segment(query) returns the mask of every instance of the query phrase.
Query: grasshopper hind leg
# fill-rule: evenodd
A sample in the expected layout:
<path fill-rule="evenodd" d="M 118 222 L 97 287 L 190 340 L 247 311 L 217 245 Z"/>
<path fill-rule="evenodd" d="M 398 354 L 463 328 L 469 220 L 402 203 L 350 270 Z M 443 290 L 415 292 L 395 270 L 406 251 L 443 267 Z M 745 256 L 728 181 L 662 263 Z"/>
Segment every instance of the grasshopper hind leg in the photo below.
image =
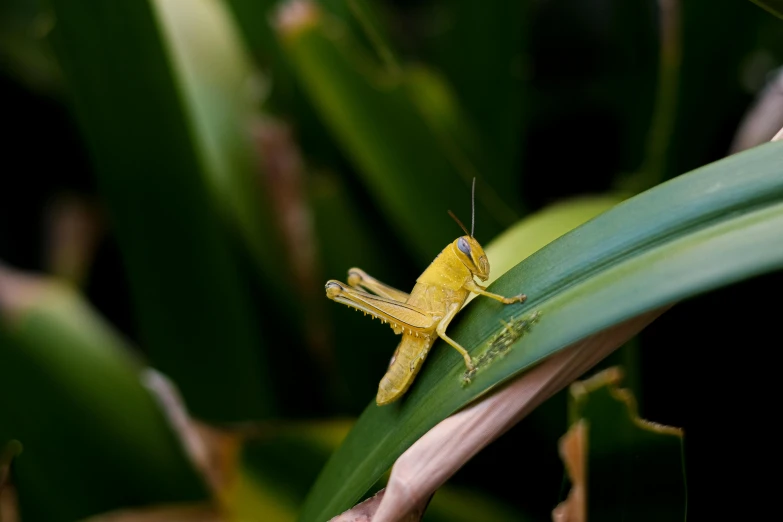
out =
<path fill-rule="evenodd" d="M 353 267 L 348 272 L 348 284 L 352 287 L 369 291 L 377 295 L 401 302 L 407 302 L 411 295 L 396 289 L 379 281 L 360 269 Z"/>
<path fill-rule="evenodd" d="M 361 311 L 390 325 L 396 333 L 407 333 L 416 337 L 429 334 L 434 328 L 435 321 L 430 314 L 414 306 L 385 297 L 369 293 L 352 287 L 335 280 L 329 280 L 325 287 L 327 297 L 337 302 Z"/>

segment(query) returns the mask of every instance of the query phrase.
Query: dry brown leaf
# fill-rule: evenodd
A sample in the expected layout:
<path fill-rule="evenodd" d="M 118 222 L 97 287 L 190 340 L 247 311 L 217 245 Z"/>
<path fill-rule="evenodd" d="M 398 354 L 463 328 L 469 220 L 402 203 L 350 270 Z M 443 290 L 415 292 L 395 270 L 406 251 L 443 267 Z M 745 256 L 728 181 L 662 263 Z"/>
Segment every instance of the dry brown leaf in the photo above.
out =
<path fill-rule="evenodd" d="M 104 225 L 101 213 L 98 208 L 84 197 L 67 194 L 58 197 L 48 206 L 46 220 L 45 265 L 49 273 L 77 285 L 82 284 L 89 270 L 99 241 L 104 230 Z"/>
<path fill-rule="evenodd" d="M 372 522 L 376 512 L 381 503 L 385 493 L 385 489 L 382 489 L 372 497 L 358 504 L 349 510 L 329 520 L 329 522 Z M 400 522 L 419 522 L 423 516 L 428 500 L 412 509 L 398 520 Z"/>
<path fill-rule="evenodd" d="M 273 212 L 284 243 L 286 257 L 290 262 L 290 268 L 298 292 L 307 295 L 313 293 L 312 288 L 320 289 L 316 267 L 316 254 L 311 212 L 307 201 L 304 162 L 290 126 L 284 122 L 270 117 L 257 119 L 252 127 L 254 139 L 261 165 L 261 185 L 269 197 Z"/>
<path fill-rule="evenodd" d="M 293 37 L 301 31 L 317 23 L 321 15 L 319 7 L 309 0 L 289 0 L 280 4 L 274 17 L 274 24 L 276 29 L 285 37 Z"/>
<path fill-rule="evenodd" d="M 336 359 L 330 348 L 327 334 L 329 330 L 325 310 L 326 303 L 323 299 L 318 269 L 316 243 L 310 206 L 308 202 L 304 160 L 290 125 L 281 120 L 267 116 L 255 120 L 252 126 L 253 136 L 260 164 L 259 179 L 263 191 L 268 197 L 274 219 L 282 240 L 285 258 L 297 293 L 304 310 L 304 324 L 307 344 L 315 361 L 321 366 L 325 375 L 336 375 Z"/>
<path fill-rule="evenodd" d="M 10 481 L 11 480 L 10 473 L 11 463 L 15 456 L 19 454 L 22 450 L 21 445 L 15 440 L 5 444 L 5 448 L 0 448 L 0 522 L 18 522 L 18 507 L 16 491 Z"/>
<path fill-rule="evenodd" d="M 0 318 L 12 322 L 17 319 L 40 299 L 42 294 L 51 291 L 55 285 L 47 278 L 33 276 L 0 263 Z"/>
<path fill-rule="evenodd" d="M 225 505 L 230 497 L 230 492 L 237 479 L 237 461 L 243 437 L 238 433 L 234 433 L 218 429 L 191 418 L 180 394 L 175 385 L 163 374 L 151 368 L 147 368 L 142 372 L 141 381 L 152 392 L 192 461 L 206 479 L 215 497 Z"/>
<path fill-rule="evenodd" d="M 572 426 L 569 430 L 560 440 L 559 451 L 571 481 L 572 486 L 567 498 L 552 511 L 552 522 L 585 522 L 587 517 L 586 500 L 586 454 L 588 430 L 584 420 L 580 420 Z"/>
<path fill-rule="evenodd" d="M 0 522 L 19 522 L 17 496 L 15 488 L 11 484 L 1 485 L 0 483 Z"/>
<path fill-rule="evenodd" d="M 754 147 L 770 140 L 775 141 L 783 138 L 783 96 L 783 70 L 778 72 L 774 79 L 762 91 L 754 104 L 748 111 L 739 126 L 730 150 L 734 153 Z"/>

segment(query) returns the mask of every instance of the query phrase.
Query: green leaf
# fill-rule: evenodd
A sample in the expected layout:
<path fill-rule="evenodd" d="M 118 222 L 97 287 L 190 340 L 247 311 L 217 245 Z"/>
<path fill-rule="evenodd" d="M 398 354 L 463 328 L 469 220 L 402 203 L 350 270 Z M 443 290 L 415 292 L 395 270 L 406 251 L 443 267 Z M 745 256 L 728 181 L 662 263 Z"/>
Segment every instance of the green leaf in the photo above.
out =
<path fill-rule="evenodd" d="M 778 17 L 783 18 L 783 0 L 751 0 L 752 2 Z"/>
<path fill-rule="evenodd" d="M 13 475 L 23 520 L 74 520 L 113 509 L 159 503 L 196 501 L 210 498 L 206 486 L 184 451 L 181 443 L 153 397 L 140 381 L 141 362 L 131 355 L 130 348 L 70 287 L 50 281 L 30 278 L 0 266 L 0 446 L 10 439 L 19 440 L 25 450 L 14 460 Z"/>
<path fill-rule="evenodd" d="M 351 506 L 415 440 L 443 419 L 498 384 L 577 341 L 650 310 L 766 272 L 783 268 L 783 243 L 778 239 L 783 220 L 783 143 L 775 142 L 738 154 L 658 186 L 620 204 L 541 249 L 501 277 L 489 290 L 505 295 L 528 294 L 528 300 L 522 305 L 505 306 L 484 298 L 467 307 L 449 334 L 477 357 L 487 341 L 503 329 L 501 322 L 541 313 L 539 321 L 500 358 L 476 374 L 471 385 L 461 386 L 465 367 L 459 355 L 439 342 L 418 379 L 404 399 L 383 408 L 371 403 L 345 441 L 321 473 L 303 509 L 302 521 L 325 520 Z"/>
<path fill-rule="evenodd" d="M 476 194 L 479 237 L 489 238 L 499 232 L 501 223 L 509 224 L 516 214 L 509 204 L 494 192 L 498 189 L 482 183 L 481 173 L 490 170 L 491 166 L 472 157 L 475 143 L 449 88 L 437 75 L 419 66 L 396 70 L 382 69 L 360 49 L 337 20 L 330 18 L 312 2 L 289 2 L 282 5 L 277 17 L 277 30 L 283 46 L 309 96 L 355 166 L 376 202 L 420 260 L 430 260 L 435 253 L 435 245 L 442 245 L 453 239 L 457 227 L 445 215 L 450 207 L 459 215 L 467 216 L 470 208 L 470 185 L 473 175 L 479 178 Z"/>
<path fill-rule="evenodd" d="M 606 370 L 585 381 L 575 382 L 570 389 L 570 407 L 571 427 L 568 434 L 561 439 L 561 452 L 571 475 L 572 489 L 581 489 L 586 499 L 587 520 L 636 520 L 640 521 L 685 520 L 686 510 L 686 490 L 684 468 L 682 430 L 646 421 L 639 418 L 634 397 L 629 391 L 618 387 L 622 377 L 619 367 Z M 571 504 L 577 498 L 569 498 Z"/>
<path fill-rule="evenodd" d="M 128 275 L 142 345 L 155 365 L 177 383 L 195 416 L 216 421 L 232 421 L 266 416 L 273 408 L 249 295 L 222 222 L 228 216 L 247 235 L 257 235 L 256 241 L 273 237 L 257 228 L 250 199 L 251 142 L 242 132 L 247 129 L 250 81 L 245 62 L 216 3 L 205 0 L 185 4 L 152 0 L 136 2 L 50 0 L 57 20 L 53 36 L 57 55 L 67 81 L 75 113 L 87 143 Z"/>
<path fill-rule="evenodd" d="M 293 307 L 284 282 L 288 273 L 277 257 L 269 254 L 282 249 L 281 239 L 271 224 L 274 220 L 270 198 L 264 198 L 264 183 L 257 151 L 252 139 L 251 127 L 260 125 L 259 107 L 265 88 L 265 80 L 253 67 L 228 13 L 216 2 L 198 0 L 186 5 L 168 0 L 154 0 L 152 5 L 157 15 L 173 72 L 181 90 L 187 119 L 193 130 L 192 137 L 203 171 L 219 204 L 222 215 L 236 227 L 266 278 L 265 283 L 271 284 L 279 301 Z"/>
<path fill-rule="evenodd" d="M 552 241 L 621 202 L 626 197 L 622 194 L 601 196 L 585 196 L 562 201 L 552 205 L 519 222 L 505 231 L 485 247 L 485 251 L 491 262 L 491 270 L 486 285 L 491 285 L 510 269 Z M 469 297 L 467 303 L 479 296 L 474 294 Z"/>

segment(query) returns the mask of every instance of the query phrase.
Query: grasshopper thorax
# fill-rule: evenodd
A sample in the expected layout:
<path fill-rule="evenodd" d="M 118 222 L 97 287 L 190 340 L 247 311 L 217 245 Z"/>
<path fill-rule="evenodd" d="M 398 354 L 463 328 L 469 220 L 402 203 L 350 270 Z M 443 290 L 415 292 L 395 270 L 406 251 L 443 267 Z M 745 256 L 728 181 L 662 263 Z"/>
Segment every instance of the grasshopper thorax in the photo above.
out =
<path fill-rule="evenodd" d="M 488 280 L 490 268 L 487 257 L 482 247 L 474 237 L 467 235 L 458 238 L 451 244 L 454 252 L 457 257 L 473 275 L 484 281 Z"/>

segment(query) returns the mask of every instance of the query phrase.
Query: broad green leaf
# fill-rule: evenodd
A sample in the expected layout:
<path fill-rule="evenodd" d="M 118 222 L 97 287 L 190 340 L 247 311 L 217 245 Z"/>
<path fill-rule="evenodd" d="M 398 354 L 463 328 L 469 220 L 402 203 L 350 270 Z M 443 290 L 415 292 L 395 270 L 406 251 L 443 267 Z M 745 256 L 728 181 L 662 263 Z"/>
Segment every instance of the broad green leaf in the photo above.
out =
<path fill-rule="evenodd" d="M 300 519 L 306 521 L 325 520 L 351 506 L 391 465 L 400 454 L 431 427 L 493 387 L 574 342 L 650 310 L 766 272 L 783 268 L 783 246 L 779 232 L 783 224 L 783 143 L 775 142 L 738 154 L 667 182 L 625 201 L 546 246 L 503 275 L 489 290 L 505 295 L 528 294 L 528 300 L 522 305 L 505 306 L 484 298 L 468 306 L 449 334 L 477 357 L 488 340 L 503 329 L 501 322 L 541 313 L 538 322 L 501 357 L 476 374 L 471 384 L 463 386 L 464 364 L 454 351 L 438 342 L 416 383 L 403 399 L 386 407 L 368 406 L 340 449 L 334 454 L 311 491 Z"/>
<path fill-rule="evenodd" d="M 155 11 L 175 78 L 182 92 L 186 116 L 192 128 L 193 141 L 205 174 L 217 199 L 222 215 L 237 228 L 265 277 L 265 283 L 273 285 L 277 301 L 293 307 L 292 299 L 284 282 L 288 274 L 285 263 L 271 253 L 282 249 L 281 239 L 270 224 L 273 220 L 271 203 L 260 166 L 257 148 L 252 139 L 252 125 L 259 125 L 259 107 L 263 99 L 266 80 L 253 67 L 229 15 L 220 3 L 203 0 L 185 3 L 178 0 L 154 0 L 151 4 Z"/>
<path fill-rule="evenodd" d="M 587 520 L 636 520 L 640 521 L 685 520 L 686 510 L 686 490 L 684 468 L 682 430 L 653 423 L 639 418 L 634 397 L 628 390 L 618 388 L 623 373 L 616 366 L 599 373 L 587 380 L 574 383 L 570 389 L 570 431 L 561 441 L 561 452 L 571 475 L 572 491 L 580 489 L 586 500 Z M 572 509 L 578 503 L 578 495 L 566 500 Z"/>
<path fill-rule="evenodd" d="M 511 227 L 496 238 L 485 250 L 491 262 L 491 274 L 486 284 L 492 284 L 514 266 L 550 242 L 626 199 L 627 194 L 618 193 L 614 195 L 596 196 L 584 196 L 559 202 L 540 211 Z M 638 393 L 639 376 L 638 347 L 632 340 L 607 357 L 611 360 L 622 361 L 629 376 L 629 387 Z M 468 297 L 466 304 L 479 296 L 474 294 Z M 540 415 L 536 418 L 545 420 L 547 415 Z"/>
<path fill-rule="evenodd" d="M 0 447 L 13 438 L 21 443 L 24 451 L 14 460 L 13 475 L 23 520 L 74 520 L 113 509 L 159 503 L 196 501 L 210 498 L 207 488 L 186 454 L 181 443 L 153 397 L 140 381 L 141 362 L 131 355 L 130 348 L 70 287 L 54 282 L 36 279 L 0 267 L 0 435 Z"/>
<path fill-rule="evenodd" d="M 351 40 L 348 32 L 313 3 L 305 1 L 283 3 L 276 20 L 278 34 L 287 55 L 311 100 L 358 170 L 375 201 L 402 236 L 401 240 L 413 249 L 419 259 L 429 261 L 441 246 L 452 240 L 458 230 L 445 214 L 449 207 L 459 215 L 467 216 L 470 208 L 470 183 L 474 175 L 479 178 L 476 194 L 478 223 L 477 236 L 488 238 L 499 232 L 501 223 L 509 223 L 515 215 L 513 210 L 496 192 L 499 188 L 482 183 L 481 173 L 491 168 L 468 154 L 475 148 L 456 101 L 443 81 L 431 71 L 416 66 L 397 70 L 382 69 Z"/>
<path fill-rule="evenodd" d="M 273 407 L 250 300 L 222 221 L 230 211 L 234 220 L 252 222 L 248 188 L 252 150 L 242 132 L 246 127 L 250 77 L 241 73 L 244 65 L 224 19 L 215 16 L 218 4 L 207 0 L 186 3 L 151 0 L 134 2 L 50 0 L 57 20 L 52 36 L 77 118 L 84 135 L 128 275 L 141 342 L 154 365 L 175 380 L 195 416 L 211 420 L 230 421 L 267 416 Z M 261 232 L 251 224 L 239 228 L 252 236 Z M 202 50 L 202 66 L 192 60 L 196 49 Z M 204 68 L 208 64 L 216 70 L 213 78 Z"/>
<path fill-rule="evenodd" d="M 625 199 L 622 194 L 602 196 L 587 196 L 559 202 L 544 209 L 512 226 L 487 245 L 485 251 L 491 263 L 490 276 L 485 285 L 491 285 L 510 269 L 552 241 L 594 217 L 618 204 Z M 474 294 L 469 297 L 467 303 L 479 296 Z"/>

